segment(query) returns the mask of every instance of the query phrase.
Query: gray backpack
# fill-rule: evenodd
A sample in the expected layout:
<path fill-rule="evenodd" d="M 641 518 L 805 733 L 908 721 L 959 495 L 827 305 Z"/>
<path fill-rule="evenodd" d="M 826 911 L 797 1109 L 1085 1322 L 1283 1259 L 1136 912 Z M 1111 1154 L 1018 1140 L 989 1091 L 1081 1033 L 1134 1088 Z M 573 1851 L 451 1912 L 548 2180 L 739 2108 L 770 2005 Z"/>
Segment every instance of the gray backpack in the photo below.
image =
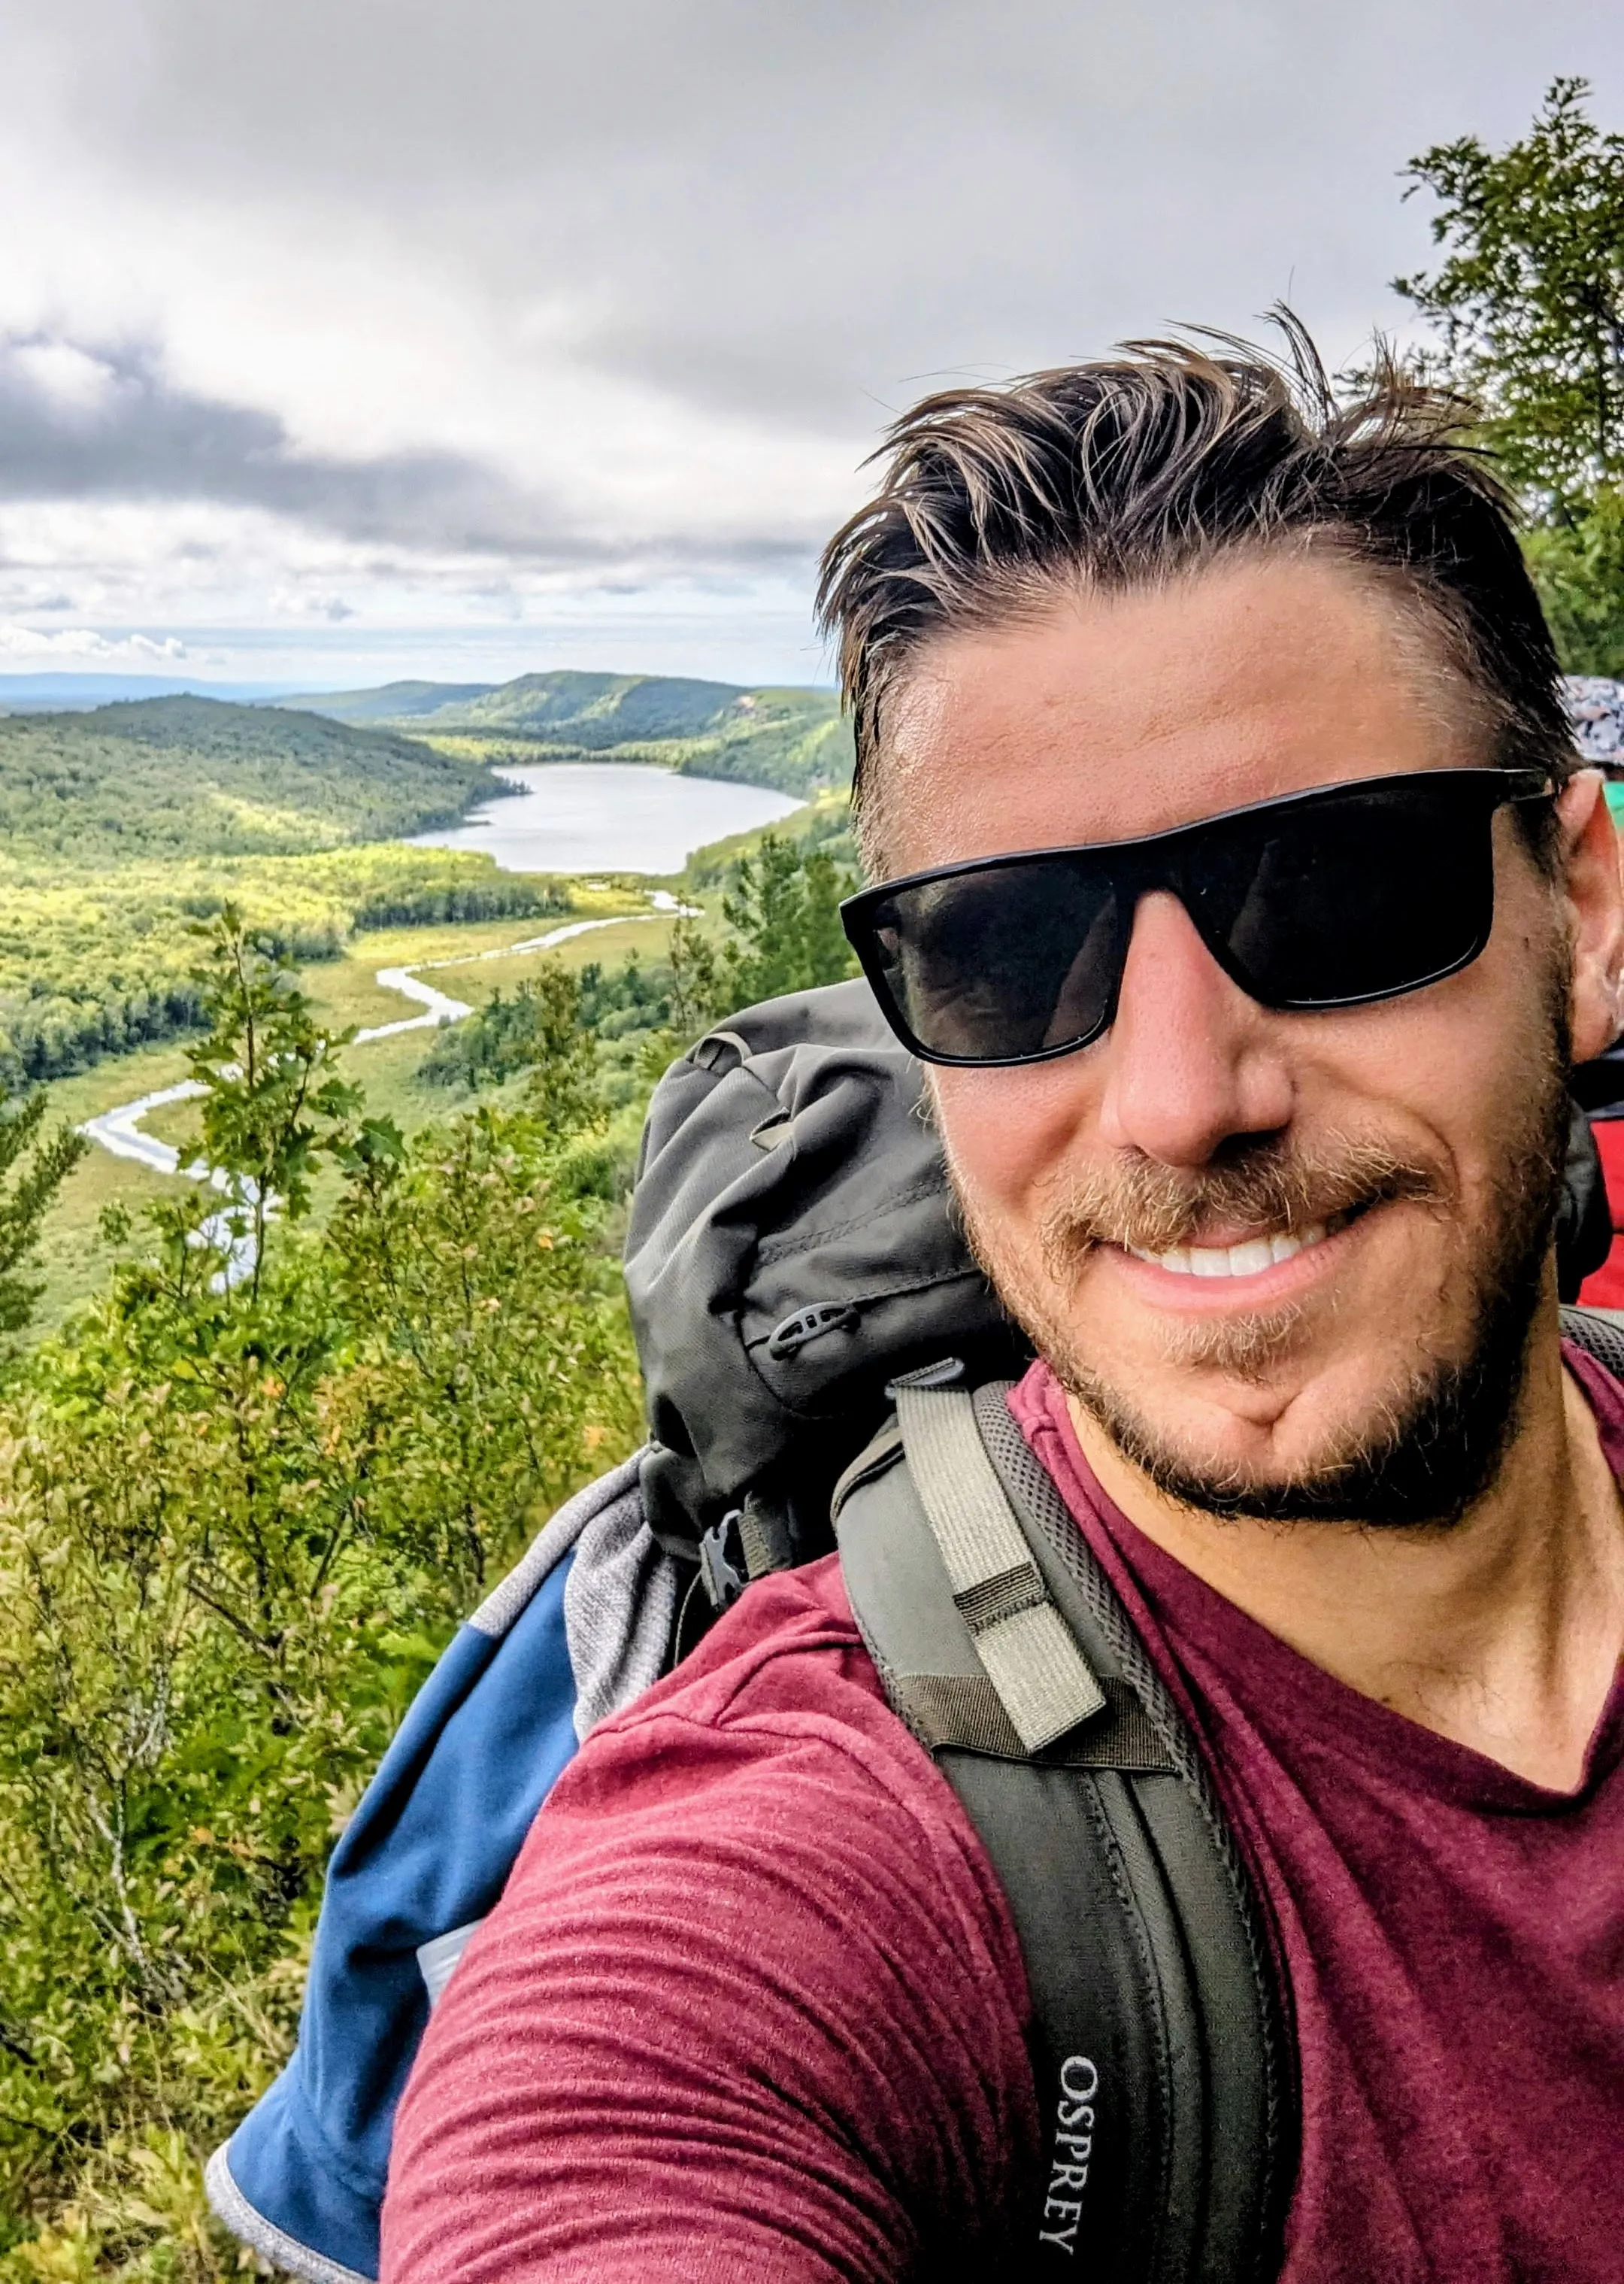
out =
<path fill-rule="evenodd" d="M 1011 1418 L 1003 1397 L 1030 1354 L 964 1249 L 913 1065 L 885 1029 L 865 984 L 850 983 L 750 1009 L 699 1044 L 660 1083 L 647 1122 L 626 1253 L 627 1279 L 650 1400 L 651 1443 L 640 1466 L 644 1514 L 687 1584 L 673 1647 L 678 1657 L 747 1582 L 839 1547 L 850 1601 L 892 1705 L 955 1787 L 1001 1879 L 1021 1945 L 1033 2000 L 1032 2058 L 1044 2139 L 1041 2168 L 1011 2225 L 1009 2273 L 1087 2273 L 1113 2284 L 1274 2276 L 1296 2155 L 1296 2068 L 1289 2006 L 1264 1914 L 1190 1735 L 1111 1586 Z M 1567 1310 L 1567 1332 L 1623 1372 L 1624 1329 L 1597 1312 Z M 1563 1224 L 1597 1243 L 1596 1215 L 1576 1199 Z M 1594 1160 L 1575 1126 L 1575 1181 Z"/>

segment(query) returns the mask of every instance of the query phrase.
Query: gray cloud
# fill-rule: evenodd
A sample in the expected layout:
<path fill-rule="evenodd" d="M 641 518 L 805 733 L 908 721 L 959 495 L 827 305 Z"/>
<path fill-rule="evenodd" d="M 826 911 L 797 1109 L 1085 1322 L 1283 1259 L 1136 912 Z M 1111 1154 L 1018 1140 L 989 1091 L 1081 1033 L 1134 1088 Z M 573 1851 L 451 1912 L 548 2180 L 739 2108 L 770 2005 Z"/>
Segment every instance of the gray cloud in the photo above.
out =
<path fill-rule="evenodd" d="M 209 398 L 172 385 L 152 346 L 106 346 L 31 336 L 0 340 L 0 500 L 199 502 L 261 509 L 308 522 L 351 540 L 450 553 L 504 556 L 539 567 L 612 566 L 632 553 L 651 566 L 693 558 L 698 544 L 683 532 L 637 534 L 634 540 L 583 531 L 554 505 L 474 456 L 426 450 L 349 459 L 301 450 L 273 412 Z M 759 564 L 805 556 L 805 538 L 788 535 L 781 544 L 757 542 L 710 550 L 721 562 Z M 51 385 L 50 376 L 65 364 L 76 385 L 70 391 Z M 192 540 L 185 551 L 204 559 L 215 551 Z M 351 615 L 340 602 L 331 615 Z"/>
<path fill-rule="evenodd" d="M 352 536 L 439 541 L 474 547 L 512 539 L 511 512 L 500 481 L 477 463 L 441 452 L 395 454 L 368 462 L 347 462 L 301 453 L 293 447 L 283 422 L 268 411 L 217 402 L 169 386 L 152 348 L 99 346 L 34 337 L 0 342 L 0 497 L 35 499 L 199 500 L 255 506 L 324 522 Z M 51 387 L 40 371 L 42 353 L 67 358 L 85 385 L 73 395 Z"/>
<path fill-rule="evenodd" d="M 1400 206 L 1396 172 L 1417 148 L 1461 131 L 1514 132 L 1556 70 L 1590 70 L 1615 112 L 1624 90 L 1624 19 L 1596 0 L 1369 0 L 1357 11 L 1304 8 L 1295 0 L 838 0 L 773 10 L 739 0 L 395 0 L 385 16 L 355 0 L 283 0 L 276 9 L 223 11 L 211 0 L 148 0 L 131 15 L 112 0 L 69 0 L 83 111 L 132 166 L 239 194 L 387 206 L 405 241 L 456 262 L 511 304 L 576 292 L 589 306 L 580 356 L 699 401 L 857 439 L 919 374 L 1088 354 L 1122 334 L 1184 318 L 1241 325 L 1290 286 L 1340 349 L 1401 312 L 1385 283 L 1425 251 L 1424 214 Z"/>
<path fill-rule="evenodd" d="M 60 180 L 93 186 L 114 227 L 121 193 L 159 212 L 228 218 L 246 246 L 355 244 L 368 262 L 456 314 L 504 365 L 508 442 L 426 420 L 420 443 L 363 458 L 301 444 L 269 380 L 235 401 L 174 381 L 169 344 L 157 319 L 133 348 L 80 296 L 68 332 L 106 366 L 107 386 L 88 404 L 51 393 L 20 338 L 0 355 L 0 498 L 209 500 L 262 508 L 394 554 L 466 553 L 591 574 L 801 572 L 829 503 L 794 505 L 805 466 L 855 466 L 888 412 L 948 373 L 1009 373 L 1184 319 L 1245 328 L 1277 296 L 1290 294 L 1337 358 L 1355 353 L 1373 325 L 1405 321 L 1386 279 L 1427 257 L 1425 207 L 1401 203 L 1398 171 L 1417 148 L 1464 131 L 1515 134 L 1557 71 L 1589 72 L 1605 119 L 1624 106 L 1624 12 L 1597 0 L 1368 0 L 1357 11 L 1253 0 L 816 0 L 777 8 L 745 0 L 290 0 L 245 10 L 207 0 L 62 0 L 28 29 L 0 32 L 15 119 L 41 128 Z M 644 390 L 653 436 L 666 411 L 715 426 L 714 472 L 675 418 L 663 445 L 634 436 L 621 457 L 646 485 L 581 451 L 568 486 L 518 478 L 531 385 L 544 423 L 558 370 L 583 387 Z M 762 512 L 707 511 L 732 435 L 782 451 Z M 298 298 L 297 254 L 274 290 Z"/>

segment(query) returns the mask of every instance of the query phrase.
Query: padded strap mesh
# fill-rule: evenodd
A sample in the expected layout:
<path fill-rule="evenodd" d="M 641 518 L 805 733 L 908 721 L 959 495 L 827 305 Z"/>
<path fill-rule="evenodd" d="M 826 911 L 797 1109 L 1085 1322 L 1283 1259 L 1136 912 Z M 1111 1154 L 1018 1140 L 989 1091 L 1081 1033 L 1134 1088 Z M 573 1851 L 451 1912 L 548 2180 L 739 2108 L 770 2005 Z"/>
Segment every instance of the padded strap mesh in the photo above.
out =
<path fill-rule="evenodd" d="M 972 1635 L 979 1660 L 1022 1748 L 1035 1753 L 1105 1709 L 1106 1698 L 1080 1646 L 1051 1600 L 980 1439 L 969 1393 L 961 1388 L 912 1386 L 904 1380 L 894 1390 L 909 1467 L 943 1563 L 956 1604 Z"/>
<path fill-rule="evenodd" d="M 1563 1334 L 1601 1362 L 1614 1375 L 1624 1379 L 1624 1312 L 1583 1306 L 1568 1305 L 1560 1310 Z"/>

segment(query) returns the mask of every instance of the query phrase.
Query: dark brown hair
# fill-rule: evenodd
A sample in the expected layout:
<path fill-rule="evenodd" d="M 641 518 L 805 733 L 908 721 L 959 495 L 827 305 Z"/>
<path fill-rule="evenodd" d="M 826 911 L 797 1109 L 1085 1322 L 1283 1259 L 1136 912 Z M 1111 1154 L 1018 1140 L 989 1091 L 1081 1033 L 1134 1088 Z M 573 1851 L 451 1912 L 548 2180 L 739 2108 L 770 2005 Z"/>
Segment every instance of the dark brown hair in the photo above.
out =
<path fill-rule="evenodd" d="M 1295 544 L 1328 549 L 1362 567 L 1430 623 L 1446 662 L 1476 703 L 1494 761 L 1544 766 L 1560 782 L 1578 765 L 1552 642 L 1517 543 L 1515 507 L 1489 460 L 1466 441 L 1472 405 L 1406 376 L 1385 352 L 1354 395 L 1339 402 L 1309 336 L 1290 312 L 1279 312 L 1284 350 L 1276 356 L 1229 336 L 1126 343 L 1113 357 L 927 396 L 895 422 L 876 458 L 886 463 L 878 492 L 831 541 L 823 560 L 817 607 L 824 628 L 838 637 L 842 692 L 855 719 L 859 811 L 882 744 L 886 696 L 922 646 L 936 635 L 1024 614 L 1067 585 L 1108 591 L 1154 586 L 1232 551 Z"/>

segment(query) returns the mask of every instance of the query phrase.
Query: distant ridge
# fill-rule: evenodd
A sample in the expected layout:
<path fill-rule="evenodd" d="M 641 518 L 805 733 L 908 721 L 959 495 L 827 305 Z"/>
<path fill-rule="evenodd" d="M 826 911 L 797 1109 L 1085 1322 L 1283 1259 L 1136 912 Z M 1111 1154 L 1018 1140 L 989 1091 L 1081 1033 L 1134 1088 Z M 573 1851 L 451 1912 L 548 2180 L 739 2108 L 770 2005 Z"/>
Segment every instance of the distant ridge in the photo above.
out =
<path fill-rule="evenodd" d="M 369 689 L 301 694 L 272 693 L 277 705 L 288 709 L 309 711 L 355 724 L 413 719 L 483 696 L 499 686 L 486 683 L 447 684 L 406 678 Z"/>
<path fill-rule="evenodd" d="M 849 783 L 852 767 L 851 737 L 832 689 L 750 687 L 686 677 L 558 670 L 526 675 L 494 686 L 401 681 L 370 690 L 280 699 L 277 703 L 350 723 L 403 729 L 444 750 L 492 763 L 612 759 L 663 766 L 684 773 L 756 784 L 804 797 Z"/>
<path fill-rule="evenodd" d="M 289 686 L 284 683 L 237 684 L 204 682 L 194 677 L 186 678 L 94 673 L 49 672 L 35 674 L 0 674 L 0 711 L 81 711 L 115 702 L 189 694 L 225 702 L 259 702 L 282 698 Z"/>
<path fill-rule="evenodd" d="M 590 747 L 699 736 L 720 726 L 720 717 L 761 693 L 746 686 L 697 678 L 557 669 L 524 675 L 501 684 L 453 684 L 406 679 L 357 691 L 278 696 L 277 705 L 366 723 L 410 720 L 419 728 L 498 731 Z M 833 693 L 809 689 L 775 694 L 814 700 L 819 712 L 829 710 Z"/>
<path fill-rule="evenodd" d="M 564 740 L 589 750 L 636 742 L 701 737 L 723 728 L 727 716 L 753 712 L 754 693 L 740 686 L 698 679 L 558 670 L 520 677 L 462 704 L 447 707 L 430 718 L 432 724 L 521 733 L 550 740 Z"/>

